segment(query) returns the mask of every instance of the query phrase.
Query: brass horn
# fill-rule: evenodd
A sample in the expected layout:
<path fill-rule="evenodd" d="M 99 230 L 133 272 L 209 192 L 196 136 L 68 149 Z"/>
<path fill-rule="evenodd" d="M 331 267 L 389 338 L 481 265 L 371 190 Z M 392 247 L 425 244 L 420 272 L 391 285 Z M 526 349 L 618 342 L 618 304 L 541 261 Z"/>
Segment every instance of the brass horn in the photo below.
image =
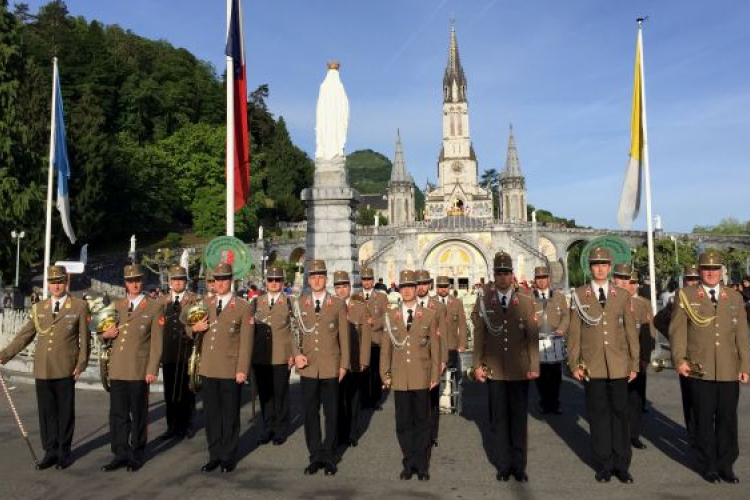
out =
<path fill-rule="evenodd" d="M 198 323 L 208 316 L 208 309 L 201 303 L 196 303 L 188 308 L 187 313 L 187 320 L 190 326 L 194 325 Z"/>
<path fill-rule="evenodd" d="M 577 364 L 576 368 L 581 370 L 583 375 L 583 380 L 587 382 L 591 381 L 590 380 L 590 375 L 589 370 L 587 365 L 584 360 L 579 360 L 578 364 Z"/>
<path fill-rule="evenodd" d="M 475 374 L 476 368 L 474 365 L 467 370 L 465 374 L 468 380 L 474 382 L 478 381 Z M 493 374 L 493 370 L 489 369 L 487 364 L 483 363 L 480 367 L 486 377 L 487 377 Z"/>
<path fill-rule="evenodd" d="M 672 368 L 671 364 L 669 362 L 666 358 L 656 358 L 649 362 L 654 372 L 660 372 L 665 369 Z"/>
<path fill-rule="evenodd" d="M 88 329 L 100 334 L 119 324 L 119 315 L 114 306 L 115 305 L 111 303 L 93 314 Z M 112 340 L 103 339 L 100 346 L 99 357 L 100 380 L 103 387 L 108 393 L 110 390 L 109 367 L 112 345 Z"/>
<path fill-rule="evenodd" d="M 199 373 L 201 357 L 201 352 L 203 337 L 203 333 L 199 333 L 196 337 L 193 343 L 191 354 L 189 358 L 187 370 L 188 374 L 188 387 L 192 393 L 196 393 L 200 392 L 202 385 Z M 207 317 L 209 312 L 203 303 L 196 303 L 189 307 L 186 314 L 188 324 L 192 326 L 198 323 Z"/>

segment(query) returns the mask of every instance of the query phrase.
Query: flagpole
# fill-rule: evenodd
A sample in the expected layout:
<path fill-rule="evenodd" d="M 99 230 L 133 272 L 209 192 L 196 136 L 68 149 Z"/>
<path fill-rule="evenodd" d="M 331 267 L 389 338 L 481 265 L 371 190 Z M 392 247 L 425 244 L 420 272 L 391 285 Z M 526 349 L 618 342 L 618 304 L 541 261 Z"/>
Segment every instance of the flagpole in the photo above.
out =
<path fill-rule="evenodd" d="M 642 28 L 644 19 L 637 19 L 638 25 L 638 44 L 640 68 L 641 104 L 643 152 L 643 161 L 646 207 L 647 229 L 647 240 L 650 286 L 650 299 L 653 312 L 657 310 L 656 303 L 656 282 L 652 212 L 651 201 L 650 168 L 649 154 L 648 152 L 646 100 L 645 83 Z"/>
<path fill-rule="evenodd" d="M 53 59 L 52 97 L 51 114 L 50 140 L 49 159 L 48 186 L 47 193 L 46 216 L 44 259 L 43 282 L 43 299 L 48 298 L 48 268 L 50 264 L 51 254 L 52 205 L 54 174 L 54 170 L 56 122 L 58 69 L 56 55 Z"/>
<path fill-rule="evenodd" d="M 234 173 L 235 151 L 234 122 L 234 79 L 233 60 L 231 56 L 226 56 L 226 84 L 227 106 L 226 137 L 226 236 L 234 236 Z M 231 27 L 232 0 L 227 0 L 227 40 Z"/>

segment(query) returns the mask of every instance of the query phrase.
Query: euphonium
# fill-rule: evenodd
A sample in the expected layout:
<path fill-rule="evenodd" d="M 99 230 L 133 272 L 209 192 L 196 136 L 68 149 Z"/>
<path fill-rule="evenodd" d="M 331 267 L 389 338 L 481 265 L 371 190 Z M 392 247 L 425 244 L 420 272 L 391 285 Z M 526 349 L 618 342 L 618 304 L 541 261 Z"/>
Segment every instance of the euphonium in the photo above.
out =
<path fill-rule="evenodd" d="M 188 374 L 188 388 L 194 393 L 198 393 L 201 389 L 201 382 L 199 374 L 203 333 L 201 332 L 196 337 L 193 344 L 192 349 L 187 368 Z M 201 303 L 197 303 L 188 308 L 187 313 L 187 320 L 190 326 L 197 324 L 208 316 L 208 309 Z"/>
<path fill-rule="evenodd" d="M 119 321 L 119 316 L 113 304 L 109 304 L 92 315 L 92 318 L 89 324 L 89 330 L 93 331 L 100 334 L 117 325 Z M 108 392 L 110 391 L 109 374 L 109 364 L 112 345 L 112 340 L 103 339 L 101 343 L 99 355 L 99 360 L 100 378 L 103 388 Z"/>
<path fill-rule="evenodd" d="M 467 370 L 465 374 L 468 379 L 473 382 L 478 381 L 475 375 L 476 367 L 473 366 Z M 492 370 L 487 367 L 489 366 L 485 363 L 480 367 L 486 377 L 492 374 Z"/>

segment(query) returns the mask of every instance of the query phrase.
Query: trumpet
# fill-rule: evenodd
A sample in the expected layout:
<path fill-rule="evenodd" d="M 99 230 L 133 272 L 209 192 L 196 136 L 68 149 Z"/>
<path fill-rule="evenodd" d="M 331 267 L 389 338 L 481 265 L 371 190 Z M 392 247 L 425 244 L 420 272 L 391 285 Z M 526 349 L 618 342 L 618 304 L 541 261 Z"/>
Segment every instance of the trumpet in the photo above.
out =
<path fill-rule="evenodd" d="M 476 377 L 476 368 L 477 367 L 473 366 L 466 370 L 465 374 L 468 379 L 473 382 L 479 381 Z M 486 378 L 493 375 L 493 370 L 489 368 L 487 364 L 483 363 L 480 367 Z"/>
<path fill-rule="evenodd" d="M 579 360 L 578 365 L 577 363 L 576 368 L 582 371 L 583 379 L 584 381 L 589 382 L 590 380 L 590 375 L 589 370 L 587 365 L 584 360 Z"/>
<path fill-rule="evenodd" d="M 119 323 L 119 316 L 113 304 L 109 304 L 98 311 L 93 315 L 89 325 L 89 330 L 93 331 L 100 334 L 110 329 Z M 110 392 L 109 371 L 109 365 L 112 347 L 112 340 L 103 339 L 101 343 L 99 354 L 100 381 L 105 391 Z"/>

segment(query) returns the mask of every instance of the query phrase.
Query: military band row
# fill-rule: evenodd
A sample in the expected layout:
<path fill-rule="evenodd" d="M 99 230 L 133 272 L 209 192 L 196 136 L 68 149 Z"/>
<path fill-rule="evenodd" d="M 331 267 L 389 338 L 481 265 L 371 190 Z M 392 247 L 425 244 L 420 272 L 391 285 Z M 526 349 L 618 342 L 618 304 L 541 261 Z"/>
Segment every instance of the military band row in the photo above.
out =
<path fill-rule="evenodd" d="M 162 368 L 167 428 L 160 441 L 194 436 L 195 392 L 201 392 L 209 455 L 201 470 L 231 472 L 237 467 L 242 388 L 253 370 L 264 423 L 259 444 L 284 445 L 289 428 L 289 379 L 292 368 L 300 375 L 305 438 L 310 457 L 304 474 L 337 474 L 337 446 L 358 446 L 360 408 L 381 409 L 384 388 L 394 394 L 396 434 L 403 456 L 399 478 L 429 480 L 431 449 L 438 446 L 440 379 L 458 388 L 462 375 L 459 359 L 467 347 L 467 323 L 462 302 L 450 293 L 449 277 L 437 276 L 435 296 L 430 294 L 433 281 L 427 270 L 402 270 L 399 275 L 400 302 L 393 304 L 376 288 L 372 268 L 360 271 L 362 290 L 354 295 L 349 274 L 340 270 L 333 273 L 333 295 L 327 291 L 328 270 L 324 261 L 313 260 L 308 269 L 309 292 L 297 298 L 283 294 L 284 270 L 271 266 L 266 274 L 266 292 L 248 302 L 232 293 L 232 267 L 223 263 L 214 267 L 206 298 L 187 291 L 187 270 L 177 267 L 170 269 L 171 294 L 157 301 L 143 295 L 143 269 L 135 264 L 124 268 L 126 297 L 112 302 L 109 316 L 98 314 L 93 323 L 103 347 L 103 380 L 110 393 L 110 431 L 113 459 L 101 469 L 138 471 L 144 463 L 149 388 Z M 589 256 L 592 281 L 570 292 L 570 305 L 563 293 L 551 289 L 548 268 L 536 267 L 534 293 L 515 289 L 512 256 L 498 251 L 493 262 L 494 280 L 479 289 L 471 317 L 474 335 L 473 366 L 463 374 L 486 385 L 491 444 L 488 450 L 499 481 L 527 481 L 529 386 L 535 379 L 542 414 L 559 415 L 563 363 L 584 386 L 597 481 L 634 482 L 630 470 L 632 448 L 644 449 L 639 432 L 646 399 L 646 375 L 658 328 L 670 338 L 672 361 L 680 375 L 686 421 L 703 478 L 710 482 L 739 482 L 732 468 L 738 456 L 737 409 L 740 382 L 747 382 L 749 367 L 748 326 L 742 299 L 737 292 L 720 284 L 721 255 L 709 249 L 686 274 L 686 286 L 656 319 L 648 301 L 637 295 L 638 277 L 627 264 L 614 265 L 607 248 L 594 248 Z M 66 269 L 53 265 L 48 272 L 51 298 L 33 306 L 30 320 L 0 355 L 3 364 L 37 338 L 34 367 L 44 457 L 36 468 L 69 467 L 74 424 L 74 384 L 89 362 L 88 304 L 68 295 Z M 321 430 L 320 406 L 326 422 Z M 657 370 L 667 364 L 656 359 Z"/>

